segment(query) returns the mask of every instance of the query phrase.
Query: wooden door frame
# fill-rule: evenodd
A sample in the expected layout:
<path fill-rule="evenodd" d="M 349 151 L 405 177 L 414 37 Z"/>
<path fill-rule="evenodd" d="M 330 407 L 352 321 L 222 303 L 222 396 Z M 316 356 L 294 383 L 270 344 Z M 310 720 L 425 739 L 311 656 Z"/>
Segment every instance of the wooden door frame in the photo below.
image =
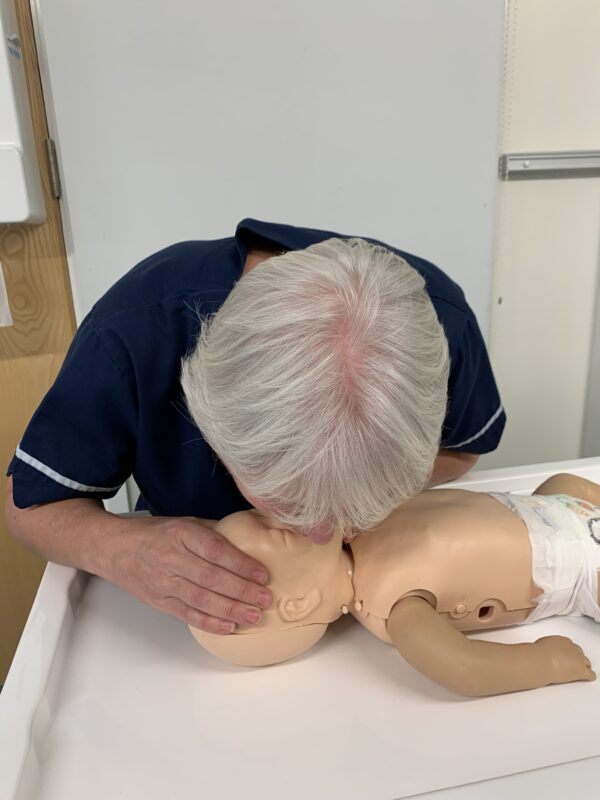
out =
<path fill-rule="evenodd" d="M 0 328 L 0 383 L 3 395 L 2 405 L 5 412 L 0 420 L 0 455 L 5 469 L 29 419 L 56 375 L 75 331 L 76 323 L 59 203 L 52 193 L 46 149 L 48 129 L 29 0 L 14 0 L 17 19 L 47 217 L 42 225 L 0 224 L 0 256 L 13 322 L 12 326 Z M 27 617 L 45 565 L 39 557 L 27 551 L 10 536 L 3 521 L 4 492 L 0 492 L 0 642 L 0 684 L 2 684 Z"/>

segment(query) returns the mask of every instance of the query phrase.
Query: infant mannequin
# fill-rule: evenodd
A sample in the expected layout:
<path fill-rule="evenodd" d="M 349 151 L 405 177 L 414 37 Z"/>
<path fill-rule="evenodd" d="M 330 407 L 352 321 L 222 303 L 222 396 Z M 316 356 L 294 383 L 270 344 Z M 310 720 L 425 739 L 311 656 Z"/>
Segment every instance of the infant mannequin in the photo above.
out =
<path fill-rule="evenodd" d="M 322 636 L 327 626 L 349 608 L 359 621 L 379 638 L 392 644 L 413 667 L 448 689 L 467 696 L 481 696 L 579 680 L 593 680 L 595 676 L 582 650 L 567 637 L 549 636 L 530 643 L 510 645 L 469 639 L 461 633 L 513 625 L 555 614 L 586 614 L 600 621 L 597 573 L 600 555 L 600 486 L 570 475 L 556 475 L 537 488 L 531 498 L 444 489 L 424 491 L 393 512 L 380 526 L 351 540 L 351 557 L 343 550 L 340 534 L 326 545 L 315 545 L 255 511 L 234 514 L 218 523 L 217 530 L 269 568 L 274 601 L 257 628 L 240 628 L 231 636 L 218 636 L 191 629 L 198 641 L 217 656 L 238 664 L 255 665 L 275 663 L 305 651 Z"/>

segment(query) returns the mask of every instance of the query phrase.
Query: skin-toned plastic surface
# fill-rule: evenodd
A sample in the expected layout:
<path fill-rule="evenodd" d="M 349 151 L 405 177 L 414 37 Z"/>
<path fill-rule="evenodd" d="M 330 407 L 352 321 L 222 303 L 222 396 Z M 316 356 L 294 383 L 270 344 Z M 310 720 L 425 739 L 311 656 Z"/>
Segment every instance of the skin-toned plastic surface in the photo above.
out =
<path fill-rule="evenodd" d="M 195 639 L 208 651 L 224 661 L 241 666 L 266 666 L 280 663 L 309 650 L 326 632 L 328 625 L 323 623 L 314 623 L 287 628 L 280 628 L 253 633 L 251 636 L 221 635 L 212 634 L 192 627 L 190 629 Z"/>
<path fill-rule="evenodd" d="M 233 514 L 220 521 L 214 528 L 235 545 L 249 554 L 253 554 L 268 570 L 271 577 L 269 584 L 274 599 L 269 609 L 263 611 L 259 625 L 238 626 L 233 636 L 221 636 L 190 628 L 197 641 L 218 657 L 235 664 L 250 666 L 273 664 L 293 657 L 307 650 L 323 636 L 329 624 L 342 614 L 342 606 L 352 603 L 351 561 L 347 552 L 343 550 L 341 534 L 337 534 L 325 545 L 315 545 L 308 539 L 279 526 L 277 522 L 264 516 L 255 510 Z"/>
<path fill-rule="evenodd" d="M 524 523 L 514 514 L 489 495 L 461 490 L 446 489 L 425 491 L 396 510 L 375 530 L 362 534 L 352 541 L 352 551 L 355 563 L 353 581 L 356 601 L 361 604 L 360 621 L 381 639 L 391 642 L 385 624 L 395 603 L 407 594 L 419 594 L 429 600 L 452 625 L 462 631 L 510 625 L 523 621 L 534 605 L 533 599 L 540 593 L 532 581 L 530 541 Z"/>
<path fill-rule="evenodd" d="M 349 609 L 366 628 L 383 640 L 391 643 L 413 667 L 448 689 L 467 696 L 483 696 L 579 680 L 594 680 L 596 676 L 582 650 L 567 637 L 551 636 L 528 643 L 510 645 L 486 641 L 469 640 L 462 632 L 511 626 L 527 619 L 541 590 L 533 584 L 531 547 L 526 526 L 515 514 L 488 494 L 452 489 L 425 491 L 392 513 L 378 529 L 357 536 L 351 543 L 352 561 L 343 549 L 339 534 L 326 545 L 315 545 L 255 511 L 238 513 L 218 523 L 220 531 L 236 545 L 268 565 L 274 601 L 257 628 L 241 628 L 232 636 L 219 637 L 192 630 L 197 640 L 216 655 L 234 663 L 256 666 L 281 661 L 307 650 L 324 632 L 327 625 Z M 536 489 L 537 494 L 569 494 L 600 505 L 600 487 L 583 478 L 557 474 Z"/>

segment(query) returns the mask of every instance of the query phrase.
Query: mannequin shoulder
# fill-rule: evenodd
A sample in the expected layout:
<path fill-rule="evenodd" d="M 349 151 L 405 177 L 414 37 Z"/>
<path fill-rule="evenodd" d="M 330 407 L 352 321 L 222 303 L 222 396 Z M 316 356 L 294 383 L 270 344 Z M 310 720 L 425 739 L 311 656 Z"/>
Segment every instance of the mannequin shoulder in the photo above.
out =
<path fill-rule="evenodd" d="M 231 514 L 218 521 L 214 529 L 235 544 L 239 541 L 247 540 L 249 536 L 259 535 L 269 530 L 265 520 L 255 509 L 249 509 Z"/>

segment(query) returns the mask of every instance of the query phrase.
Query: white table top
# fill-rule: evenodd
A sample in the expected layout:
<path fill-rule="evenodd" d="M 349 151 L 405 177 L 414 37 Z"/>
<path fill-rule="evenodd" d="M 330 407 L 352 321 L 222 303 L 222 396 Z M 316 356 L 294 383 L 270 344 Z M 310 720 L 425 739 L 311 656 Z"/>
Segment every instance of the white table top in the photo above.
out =
<path fill-rule="evenodd" d="M 305 656 L 275 667 L 249 670 L 220 663 L 197 645 L 182 623 L 146 607 L 100 579 L 85 580 L 72 570 L 51 565 L 46 573 L 0 701 L 0 797 L 4 800 L 53 800 L 123 798 L 127 800 L 178 798 L 330 798 L 388 800 L 419 794 L 432 800 L 519 798 L 597 797 L 600 772 L 600 682 L 572 684 L 477 700 L 458 698 L 415 673 L 395 652 L 347 617 L 331 626 L 323 640 Z M 553 471 L 574 471 L 600 481 L 600 458 L 578 462 L 475 474 L 459 484 L 468 488 L 529 491 Z M 552 632 L 570 636 L 582 645 L 596 667 L 600 666 L 600 630 L 591 620 L 562 618 L 481 635 L 497 641 L 529 641 Z"/>

